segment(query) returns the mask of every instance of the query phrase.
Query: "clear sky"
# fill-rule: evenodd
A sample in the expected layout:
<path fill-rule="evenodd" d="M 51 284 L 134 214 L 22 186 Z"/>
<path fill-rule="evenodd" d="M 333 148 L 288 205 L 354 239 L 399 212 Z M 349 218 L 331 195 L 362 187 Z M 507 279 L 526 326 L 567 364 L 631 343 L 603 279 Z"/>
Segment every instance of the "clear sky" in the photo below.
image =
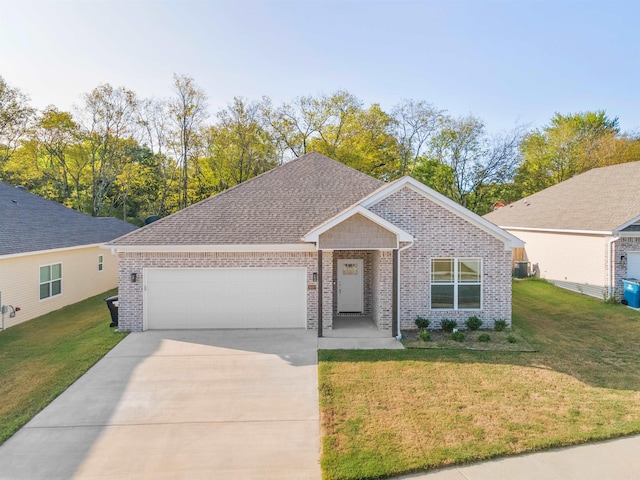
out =
<path fill-rule="evenodd" d="M 58 1 L 0 0 L 0 76 L 29 95 L 38 109 L 50 104 L 67 110 L 80 103 L 82 95 L 102 83 L 128 87 L 141 96 L 169 97 L 174 72 L 191 76 L 207 93 L 212 113 L 230 103 L 235 95 L 254 101 L 266 94 L 278 103 L 300 96 L 346 89 L 368 104 L 379 103 L 387 110 L 404 98 L 425 100 L 457 116 L 472 113 L 484 119 L 490 132 L 509 129 L 519 122 L 541 127 L 554 114 L 603 109 L 611 116 L 619 116 L 622 130 L 640 130 L 640 0 L 616 1 L 575 0 L 541 1 L 434 0 L 414 1 L 163 1 Z"/>

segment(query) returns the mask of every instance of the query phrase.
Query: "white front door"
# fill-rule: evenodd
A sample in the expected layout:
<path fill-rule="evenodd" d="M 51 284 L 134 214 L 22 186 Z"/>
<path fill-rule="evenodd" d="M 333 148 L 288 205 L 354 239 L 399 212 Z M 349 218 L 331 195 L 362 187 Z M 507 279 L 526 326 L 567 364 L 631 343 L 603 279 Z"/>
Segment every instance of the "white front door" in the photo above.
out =
<path fill-rule="evenodd" d="M 337 296 L 337 307 L 338 313 L 363 313 L 363 259 L 339 259 L 337 262 L 338 273 L 337 274 L 338 291 Z"/>

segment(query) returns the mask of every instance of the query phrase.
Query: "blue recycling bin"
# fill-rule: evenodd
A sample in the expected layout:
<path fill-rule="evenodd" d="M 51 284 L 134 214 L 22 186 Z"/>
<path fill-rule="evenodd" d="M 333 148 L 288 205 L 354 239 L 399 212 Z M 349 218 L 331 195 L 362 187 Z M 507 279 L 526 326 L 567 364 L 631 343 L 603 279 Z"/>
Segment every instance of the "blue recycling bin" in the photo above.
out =
<path fill-rule="evenodd" d="M 623 279 L 624 291 L 624 299 L 629 306 L 636 308 L 640 308 L 640 281 L 635 279 Z"/>

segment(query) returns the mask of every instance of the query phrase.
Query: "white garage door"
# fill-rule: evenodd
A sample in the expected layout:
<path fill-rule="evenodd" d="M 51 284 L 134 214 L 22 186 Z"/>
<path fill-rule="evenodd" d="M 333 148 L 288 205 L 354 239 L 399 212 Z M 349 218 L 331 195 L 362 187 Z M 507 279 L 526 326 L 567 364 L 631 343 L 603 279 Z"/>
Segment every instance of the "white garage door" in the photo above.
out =
<path fill-rule="evenodd" d="M 306 268 L 286 269 L 239 268 L 233 269 L 144 269 L 145 287 L 144 309 L 147 329 L 203 329 L 226 328 L 304 328 L 306 324 Z"/>

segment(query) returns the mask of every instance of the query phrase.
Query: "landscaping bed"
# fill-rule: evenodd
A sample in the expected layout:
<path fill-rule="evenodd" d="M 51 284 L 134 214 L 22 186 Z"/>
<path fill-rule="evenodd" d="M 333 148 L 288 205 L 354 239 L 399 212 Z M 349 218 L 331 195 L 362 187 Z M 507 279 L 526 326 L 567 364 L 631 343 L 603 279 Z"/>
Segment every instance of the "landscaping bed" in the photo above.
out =
<path fill-rule="evenodd" d="M 445 349 L 468 350 L 491 351 L 534 352 L 537 350 L 516 330 L 509 329 L 504 331 L 484 330 L 467 330 L 461 331 L 463 338 L 461 341 L 452 339 L 452 334 L 441 330 L 429 330 L 430 339 L 427 341 L 422 341 L 419 330 L 412 330 L 404 331 L 402 342 L 406 349 Z M 484 339 L 489 338 L 485 341 L 479 340 Z"/>
<path fill-rule="evenodd" d="M 103 298 L 116 294 L 115 289 L 12 327 L 0 333 L 0 393 L 0 445 L 45 407 L 124 338 L 125 334 L 109 328 L 110 316 Z"/>
<path fill-rule="evenodd" d="M 381 478 L 503 456 L 611 438 L 640 432 L 640 314 L 625 307 L 567 291 L 541 281 L 516 281 L 513 286 L 513 329 L 537 352 L 488 351 L 444 348 L 411 348 L 406 350 L 342 351 L 319 351 L 319 378 L 323 453 L 321 462 L 325 479 L 352 479 Z"/>

